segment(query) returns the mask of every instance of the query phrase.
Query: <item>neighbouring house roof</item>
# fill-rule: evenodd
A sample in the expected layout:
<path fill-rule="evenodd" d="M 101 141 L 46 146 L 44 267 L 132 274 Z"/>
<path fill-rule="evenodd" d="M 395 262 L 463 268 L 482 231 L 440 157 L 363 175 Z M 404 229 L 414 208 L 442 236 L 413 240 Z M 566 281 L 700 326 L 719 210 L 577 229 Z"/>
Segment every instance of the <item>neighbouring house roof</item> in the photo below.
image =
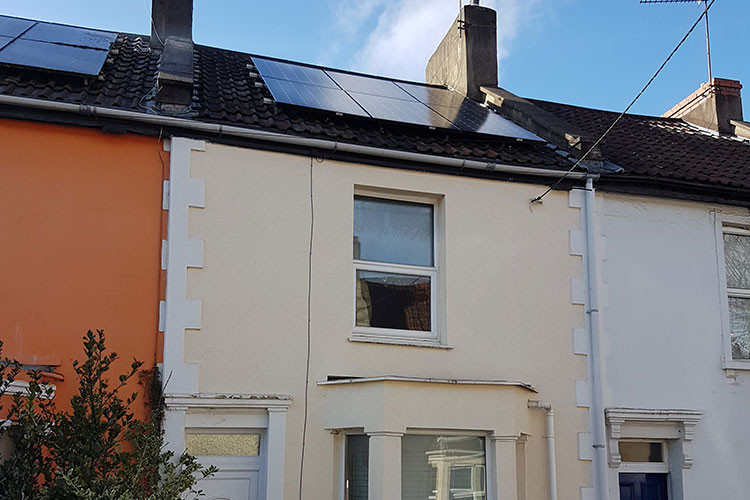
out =
<path fill-rule="evenodd" d="M 223 49 L 194 45 L 194 90 L 190 113 L 180 117 L 196 120 L 389 149 L 557 170 L 567 170 L 572 164 L 543 142 L 527 141 L 442 129 L 433 130 L 425 127 L 351 116 L 340 116 L 330 113 L 272 103 L 269 90 L 261 85 L 262 79 L 250 71 L 251 55 Z M 149 37 L 129 34 L 119 34 L 98 77 L 89 79 L 47 71 L 6 67 L 0 67 L 0 94 L 69 103 L 90 105 L 146 113 L 156 113 L 154 94 L 160 52 L 149 49 Z"/>
<path fill-rule="evenodd" d="M 721 136 L 715 132 L 692 125 L 682 119 L 626 114 L 600 144 L 602 157 L 624 169 L 621 176 L 625 178 L 644 177 L 656 180 L 667 180 L 682 181 L 726 188 L 750 189 L 750 141 L 730 136 Z M 581 131 L 595 138 L 600 137 L 617 117 L 619 113 L 545 101 L 528 99 L 536 106 L 568 123 L 573 129 Z"/>

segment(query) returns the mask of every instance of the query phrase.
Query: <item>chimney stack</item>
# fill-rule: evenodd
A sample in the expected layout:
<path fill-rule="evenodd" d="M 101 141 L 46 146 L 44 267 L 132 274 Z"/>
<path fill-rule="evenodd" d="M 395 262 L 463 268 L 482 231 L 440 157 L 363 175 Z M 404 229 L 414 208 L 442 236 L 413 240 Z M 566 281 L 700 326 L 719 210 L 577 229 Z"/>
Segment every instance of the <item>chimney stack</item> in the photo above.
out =
<path fill-rule="evenodd" d="M 497 55 L 497 14 L 493 9 L 480 6 L 478 0 L 472 0 L 471 4 L 462 7 L 461 13 L 453 23 L 445 36 L 429 60 L 425 71 L 427 83 L 446 85 L 477 101 L 484 101 L 484 96 L 480 89 L 481 85 L 496 87 L 498 82 Z"/>
<path fill-rule="evenodd" d="M 193 0 L 152 0 L 152 32 L 150 42 L 151 47 L 162 51 L 158 66 L 156 100 L 164 112 L 175 114 L 182 114 L 188 111 L 192 101 L 193 87 L 193 45 L 192 36 Z"/>
<path fill-rule="evenodd" d="M 736 122 L 742 122 L 743 118 L 741 96 L 741 90 L 742 86 L 739 81 L 718 78 L 714 78 L 709 82 L 701 84 L 701 87 L 661 116 L 672 118 L 681 118 L 696 125 L 716 131 L 722 134 L 736 134 Z"/>
<path fill-rule="evenodd" d="M 168 37 L 174 37 L 179 39 L 192 40 L 193 4 L 193 0 L 152 0 L 152 20 L 150 46 L 156 49 L 162 49 Z"/>

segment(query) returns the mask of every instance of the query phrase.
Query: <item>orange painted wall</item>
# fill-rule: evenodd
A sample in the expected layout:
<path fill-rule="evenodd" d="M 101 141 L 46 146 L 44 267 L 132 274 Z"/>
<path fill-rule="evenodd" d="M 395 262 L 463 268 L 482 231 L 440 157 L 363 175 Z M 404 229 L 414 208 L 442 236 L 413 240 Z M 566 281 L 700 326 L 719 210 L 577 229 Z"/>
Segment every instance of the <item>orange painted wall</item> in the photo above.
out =
<path fill-rule="evenodd" d="M 90 329 L 105 329 L 108 348 L 120 354 L 121 362 L 111 373 L 113 382 L 135 357 L 151 368 L 159 357 L 158 310 L 163 278 L 160 268 L 161 239 L 165 229 L 161 205 L 163 168 L 159 155 L 161 148 L 158 139 L 130 134 L 113 134 L 77 127 L 58 126 L 11 120 L 0 120 L 0 338 L 4 343 L 4 355 L 29 364 L 61 364 L 57 371 L 65 376 L 64 382 L 57 382 L 56 403 L 65 404 L 77 388 L 71 360 L 83 358 L 81 337 Z M 162 152 L 164 162 L 168 164 L 167 153 Z"/>

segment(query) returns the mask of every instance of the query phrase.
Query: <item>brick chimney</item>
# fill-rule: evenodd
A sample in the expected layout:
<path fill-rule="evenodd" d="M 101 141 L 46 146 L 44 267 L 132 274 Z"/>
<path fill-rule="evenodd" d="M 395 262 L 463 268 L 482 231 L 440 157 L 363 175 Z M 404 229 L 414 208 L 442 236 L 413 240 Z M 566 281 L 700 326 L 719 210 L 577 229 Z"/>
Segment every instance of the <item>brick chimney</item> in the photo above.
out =
<path fill-rule="evenodd" d="M 714 78 L 709 82 L 701 84 L 701 87 L 661 116 L 672 118 L 681 118 L 690 123 L 725 134 L 734 134 L 738 122 L 742 122 L 743 118 L 741 96 L 741 90 L 742 86 L 739 81 L 718 78 Z"/>
<path fill-rule="evenodd" d="M 493 9 L 480 6 L 478 0 L 473 0 L 471 4 L 463 6 L 460 14 L 452 24 L 447 33 L 427 63 L 425 74 L 427 83 L 446 85 L 477 101 L 484 101 L 484 94 L 480 91 L 481 86 L 497 86 L 498 79 L 497 56 L 497 14 Z"/>
<path fill-rule="evenodd" d="M 193 43 L 192 38 L 193 0 L 152 0 L 152 26 L 150 44 L 152 48 L 162 51 L 158 68 L 156 101 L 166 113 L 182 114 L 188 111 L 192 101 L 193 87 Z"/>

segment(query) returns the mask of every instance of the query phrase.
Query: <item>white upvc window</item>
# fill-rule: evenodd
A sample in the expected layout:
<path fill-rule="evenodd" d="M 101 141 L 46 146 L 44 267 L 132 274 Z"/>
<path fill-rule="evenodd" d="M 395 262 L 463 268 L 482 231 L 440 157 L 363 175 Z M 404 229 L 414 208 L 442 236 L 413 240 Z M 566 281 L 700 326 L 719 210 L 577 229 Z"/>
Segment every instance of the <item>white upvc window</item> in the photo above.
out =
<path fill-rule="evenodd" d="M 486 446 L 484 436 L 464 435 L 407 434 L 402 437 L 401 479 L 402 483 L 402 500 L 417 500 L 425 498 L 486 500 Z"/>
<path fill-rule="evenodd" d="M 487 469 L 486 446 L 485 436 L 463 433 L 447 435 L 422 432 L 404 434 L 401 438 L 401 500 L 442 499 L 458 499 L 487 500 Z M 369 487 L 369 437 L 364 434 L 347 434 L 345 438 L 345 459 L 344 463 L 345 477 L 344 498 L 348 500 L 367 500 Z"/>
<path fill-rule="evenodd" d="M 742 369 L 750 369 L 750 230 L 747 226 L 731 225 L 725 223 L 722 227 L 721 240 L 723 251 L 722 267 L 720 276 L 725 293 L 723 297 L 724 319 L 724 335 L 725 339 L 724 352 L 724 363 L 727 368 Z"/>
<path fill-rule="evenodd" d="M 436 212 L 434 202 L 414 201 L 414 197 L 391 195 L 387 197 L 354 194 L 353 262 L 354 272 L 354 336 L 397 340 L 438 341 L 436 314 L 438 271 L 436 249 Z"/>

